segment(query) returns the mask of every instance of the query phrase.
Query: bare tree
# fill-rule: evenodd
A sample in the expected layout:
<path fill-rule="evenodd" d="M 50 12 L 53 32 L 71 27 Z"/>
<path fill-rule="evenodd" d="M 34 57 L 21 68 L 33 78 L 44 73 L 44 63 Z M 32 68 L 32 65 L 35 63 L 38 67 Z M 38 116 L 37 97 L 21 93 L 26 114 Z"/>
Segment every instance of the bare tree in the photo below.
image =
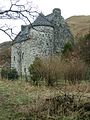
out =
<path fill-rule="evenodd" d="M 35 7 L 34 8 L 31 1 L 29 2 L 23 3 L 25 2 L 21 3 L 23 1 L 19 0 L 7 0 L 9 1 L 8 4 L 8 8 L 6 7 L 1 6 L 0 9 L 0 20 L 20 20 L 24 22 L 26 24 L 31 24 L 31 18 L 34 18 L 35 17 L 35 13 L 37 13 L 37 11 Z M 0 25 L 0 31 L 4 32 L 5 34 L 9 36 L 12 41 L 15 36 L 16 35 L 14 31 L 13 33 L 13 27 L 12 27 L 9 25 L 5 23 L 4 25 Z"/>

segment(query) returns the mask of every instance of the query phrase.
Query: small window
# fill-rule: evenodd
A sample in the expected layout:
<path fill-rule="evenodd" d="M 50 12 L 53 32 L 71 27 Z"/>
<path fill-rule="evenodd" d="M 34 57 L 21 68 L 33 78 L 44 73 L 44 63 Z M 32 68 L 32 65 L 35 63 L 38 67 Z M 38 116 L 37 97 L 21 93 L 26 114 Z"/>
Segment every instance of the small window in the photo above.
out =
<path fill-rule="evenodd" d="M 45 44 L 50 45 L 48 43 Z"/>
<path fill-rule="evenodd" d="M 22 54 L 22 60 L 24 57 L 24 51 Z"/>
<path fill-rule="evenodd" d="M 52 36 L 48 36 L 50 40 L 51 37 Z"/>
<path fill-rule="evenodd" d="M 15 55 L 14 57 L 14 62 L 15 60 Z"/>
<path fill-rule="evenodd" d="M 24 72 L 26 72 L 26 68 L 24 68 Z"/>
<path fill-rule="evenodd" d="M 44 37 L 44 34 L 42 34 L 42 37 Z"/>

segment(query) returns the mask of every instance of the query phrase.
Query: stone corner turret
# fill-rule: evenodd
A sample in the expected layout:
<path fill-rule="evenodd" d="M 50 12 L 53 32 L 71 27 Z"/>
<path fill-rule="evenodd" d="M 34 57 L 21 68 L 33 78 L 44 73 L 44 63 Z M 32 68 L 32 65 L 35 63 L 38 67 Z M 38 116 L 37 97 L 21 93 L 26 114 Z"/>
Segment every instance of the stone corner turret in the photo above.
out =
<path fill-rule="evenodd" d="M 54 8 L 53 10 L 53 14 L 58 15 L 60 16 L 61 14 L 61 10 L 58 8 Z"/>

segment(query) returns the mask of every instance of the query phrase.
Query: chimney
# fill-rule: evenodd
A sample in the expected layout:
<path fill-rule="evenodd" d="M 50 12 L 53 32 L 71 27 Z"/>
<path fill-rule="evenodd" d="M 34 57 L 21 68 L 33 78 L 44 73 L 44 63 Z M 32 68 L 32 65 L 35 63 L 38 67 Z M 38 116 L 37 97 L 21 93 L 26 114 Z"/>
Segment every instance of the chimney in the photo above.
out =
<path fill-rule="evenodd" d="M 61 10 L 58 8 L 54 8 L 53 11 L 54 15 L 56 15 L 59 16 L 57 15 L 61 16 Z"/>

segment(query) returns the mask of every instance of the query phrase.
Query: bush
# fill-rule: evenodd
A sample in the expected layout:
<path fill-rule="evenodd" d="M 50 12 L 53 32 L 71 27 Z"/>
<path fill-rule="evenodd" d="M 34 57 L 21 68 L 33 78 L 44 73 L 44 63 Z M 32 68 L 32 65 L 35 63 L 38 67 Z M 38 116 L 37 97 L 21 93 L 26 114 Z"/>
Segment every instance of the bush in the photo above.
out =
<path fill-rule="evenodd" d="M 51 57 L 42 59 L 42 60 L 38 58 L 37 57 L 31 66 L 30 64 L 29 70 L 31 79 L 33 82 L 33 83 L 37 85 L 41 80 L 45 80 L 45 82 L 46 82 L 48 86 L 52 86 L 56 84 L 59 80 L 62 80 L 69 81 L 70 84 L 74 84 L 78 82 L 79 83 L 82 81 L 80 80 L 84 80 L 88 79 L 85 77 L 89 77 L 89 71 L 87 71 L 88 69 L 86 68 L 88 68 L 86 64 L 82 61 L 79 59 L 75 58 L 71 59 L 61 60 L 61 58 L 57 56 L 53 56 Z"/>
<path fill-rule="evenodd" d="M 53 56 L 55 57 L 50 57 L 45 59 L 45 58 L 41 60 L 42 59 L 36 58 L 35 61 L 34 60 L 33 64 L 31 64 L 29 68 L 30 76 L 30 77 L 33 82 L 33 83 L 37 85 L 39 81 L 40 83 L 41 80 L 45 80 L 48 86 L 53 86 L 62 75 L 61 76 L 62 72 L 61 74 L 62 70 L 60 69 L 64 66 L 61 64 L 61 61 L 59 57 L 57 57 Z"/>
<path fill-rule="evenodd" d="M 90 65 L 90 33 L 89 33 L 86 35 L 82 38 L 81 38 L 77 44 L 77 50 L 79 54 L 80 58 L 86 62 L 86 64 Z"/>
<path fill-rule="evenodd" d="M 73 60 L 72 58 L 72 60 L 65 63 L 66 65 L 65 64 L 64 75 L 64 79 L 69 81 L 69 83 L 73 83 L 74 84 L 78 82 L 78 84 L 81 80 L 85 80 L 87 68 L 86 64 L 80 60 L 74 58 Z"/>
<path fill-rule="evenodd" d="M 73 45 L 69 42 L 65 44 L 64 47 L 62 51 L 62 55 L 67 56 L 68 56 L 69 52 L 71 52 L 73 49 Z"/>
<path fill-rule="evenodd" d="M 2 68 L 1 73 L 1 78 L 3 79 L 4 78 L 10 80 L 14 80 L 19 78 L 17 77 L 19 77 L 17 72 L 16 69 L 4 68 Z"/>
<path fill-rule="evenodd" d="M 52 86 L 56 84 L 58 81 L 58 80 L 62 79 L 62 75 L 63 75 L 61 67 L 62 69 L 63 67 L 63 62 L 62 62 L 60 57 L 56 56 L 52 56 L 43 60 L 44 66 L 44 72 L 43 70 L 44 77 L 48 86 Z"/>
<path fill-rule="evenodd" d="M 1 71 L 1 77 L 2 79 L 5 78 L 7 79 L 8 77 L 8 73 L 7 68 L 2 68 Z"/>
<path fill-rule="evenodd" d="M 33 84 L 38 85 L 39 81 L 42 80 L 42 74 L 41 70 L 43 67 L 42 66 L 42 62 L 39 58 L 35 58 L 34 63 L 33 61 L 33 65 L 32 63 L 29 68 L 30 76 L 30 77 L 33 82 Z"/>
<path fill-rule="evenodd" d="M 44 72 L 44 77 L 46 80 L 48 84 L 49 85 L 53 85 L 59 81 L 59 80 L 63 80 L 67 81 L 71 84 L 79 83 L 83 80 L 85 80 L 89 78 L 90 74 L 89 75 L 90 71 L 88 69 L 87 65 L 84 63 L 86 62 L 84 62 L 78 58 L 68 59 L 61 59 L 60 57 L 56 56 L 49 58 L 46 60 L 44 58 L 44 70 L 43 74 Z"/>
<path fill-rule="evenodd" d="M 10 69 L 8 72 L 8 79 L 12 80 L 10 79 L 14 80 L 19 78 L 17 77 L 19 77 L 17 72 L 16 69 Z"/>
<path fill-rule="evenodd" d="M 90 80 L 90 67 L 87 67 L 87 69 L 85 75 L 85 80 Z"/>

